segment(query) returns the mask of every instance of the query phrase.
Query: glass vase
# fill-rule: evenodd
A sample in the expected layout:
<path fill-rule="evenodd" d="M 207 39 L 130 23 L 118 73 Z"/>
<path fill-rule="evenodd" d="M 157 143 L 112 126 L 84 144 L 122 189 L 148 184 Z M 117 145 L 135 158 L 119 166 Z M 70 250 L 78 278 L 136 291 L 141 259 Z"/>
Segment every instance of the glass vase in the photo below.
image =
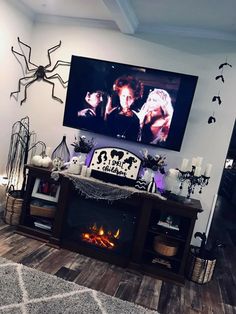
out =
<path fill-rule="evenodd" d="M 142 178 L 145 180 L 147 184 L 149 184 L 155 176 L 156 172 L 149 168 L 144 168 L 144 173 Z"/>
<path fill-rule="evenodd" d="M 73 156 L 72 157 L 76 156 L 77 157 L 79 158 L 79 162 L 82 164 L 85 164 L 86 162 L 87 157 L 87 153 L 78 152 L 74 152 L 73 150 Z"/>
<path fill-rule="evenodd" d="M 66 141 L 66 136 L 63 136 L 62 140 L 58 146 L 56 147 L 52 153 L 51 159 L 53 160 L 54 159 L 58 157 L 62 159 L 65 162 L 69 162 L 70 160 L 70 154 Z"/>

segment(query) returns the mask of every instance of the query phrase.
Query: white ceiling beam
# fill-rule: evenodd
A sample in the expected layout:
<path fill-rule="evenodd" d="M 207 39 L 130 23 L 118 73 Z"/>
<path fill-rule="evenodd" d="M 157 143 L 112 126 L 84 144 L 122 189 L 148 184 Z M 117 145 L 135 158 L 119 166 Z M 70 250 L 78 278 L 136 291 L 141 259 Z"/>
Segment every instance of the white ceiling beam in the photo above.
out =
<path fill-rule="evenodd" d="M 131 5 L 129 0 L 103 0 L 104 3 L 110 12 L 115 22 L 122 33 L 129 34 L 134 34 L 137 28 L 139 23 L 135 13 Z"/>

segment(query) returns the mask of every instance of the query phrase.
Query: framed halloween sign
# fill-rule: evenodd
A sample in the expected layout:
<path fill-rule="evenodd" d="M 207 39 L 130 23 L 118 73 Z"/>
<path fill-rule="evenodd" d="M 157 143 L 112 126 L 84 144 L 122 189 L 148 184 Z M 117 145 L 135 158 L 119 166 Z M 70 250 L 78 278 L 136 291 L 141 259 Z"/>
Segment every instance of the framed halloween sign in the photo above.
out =
<path fill-rule="evenodd" d="M 100 148 L 94 150 L 92 158 L 90 164 L 91 172 L 91 176 L 99 179 L 105 181 L 116 183 L 121 185 L 125 185 L 134 186 L 138 176 L 142 160 L 137 156 L 131 152 L 127 150 L 119 148 L 113 147 L 106 147 Z"/>

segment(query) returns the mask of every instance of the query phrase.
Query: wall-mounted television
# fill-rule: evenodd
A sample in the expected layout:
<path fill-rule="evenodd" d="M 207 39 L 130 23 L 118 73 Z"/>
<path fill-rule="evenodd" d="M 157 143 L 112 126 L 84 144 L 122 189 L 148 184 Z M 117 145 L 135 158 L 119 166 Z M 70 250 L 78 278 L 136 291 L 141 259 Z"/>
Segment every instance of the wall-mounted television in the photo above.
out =
<path fill-rule="evenodd" d="M 181 146 L 196 86 L 198 77 L 193 75 L 172 72 L 163 70 L 96 59 L 79 56 L 72 56 L 64 116 L 63 125 L 65 126 L 88 131 L 138 143 L 146 144 L 173 150 L 180 151 Z"/>

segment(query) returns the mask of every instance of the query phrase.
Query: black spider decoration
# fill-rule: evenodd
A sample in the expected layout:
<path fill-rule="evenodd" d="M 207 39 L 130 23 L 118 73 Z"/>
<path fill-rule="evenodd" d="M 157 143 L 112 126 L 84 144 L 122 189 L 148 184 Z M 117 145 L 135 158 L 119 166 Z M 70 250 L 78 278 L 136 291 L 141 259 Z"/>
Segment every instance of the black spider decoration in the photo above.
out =
<path fill-rule="evenodd" d="M 51 67 L 51 53 L 53 52 L 61 46 L 61 42 L 60 40 L 59 44 L 52 47 L 47 50 L 47 54 L 48 56 L 49 62 L 46 66 L 40 65 L 39 66 L 35 64 L 31 61 L 31 47 L 28 45 L 22 42 L 18 36 L 18 41 L 20 45 L 23 45 L 29 49 L 28 60 L 24 54 L 25 53 L 20 53 L 14 50 L 12 46 L 11 50 L 17 58 L 16 54 L 17 55 L 21 56 L 24 58 L 27 70 L 27 73 L 33 73 L 32 75 L 23 77 L 19 79 L 18 84 L 18 90 L 11 93 L 10 97 L 14 95 L 14 94 L 18 94 L 21 90 L 21 84 L 23 85 L 22 81 L 24 80 L 33 79 L 24 85 L 25 88 L 24 91 L 24 97 L 20 104 L 22 105 L 22 104 L 27 98 L 27 88 L 33 83 L 38 80 L 42 80 L 52 85 L 52 98 L 62 103 L 64 102 L 59 98 L 54 95 L 54 90 L 55 84 L 49 80 L 57 78 L 64 88 L 66 85 L 68 81 L 64 81 L 58 73 L 54 74 L 50 76 L 47 76 L 47 73 L 52 73 L 57 67 L 61 65 L 66 66 L 70 66 L 70 62 L 63 61 L 59 59 L 50 71 L 48 68 Z M 30 65 L 34 67 L 35 68 L 30 68 Z"/>

